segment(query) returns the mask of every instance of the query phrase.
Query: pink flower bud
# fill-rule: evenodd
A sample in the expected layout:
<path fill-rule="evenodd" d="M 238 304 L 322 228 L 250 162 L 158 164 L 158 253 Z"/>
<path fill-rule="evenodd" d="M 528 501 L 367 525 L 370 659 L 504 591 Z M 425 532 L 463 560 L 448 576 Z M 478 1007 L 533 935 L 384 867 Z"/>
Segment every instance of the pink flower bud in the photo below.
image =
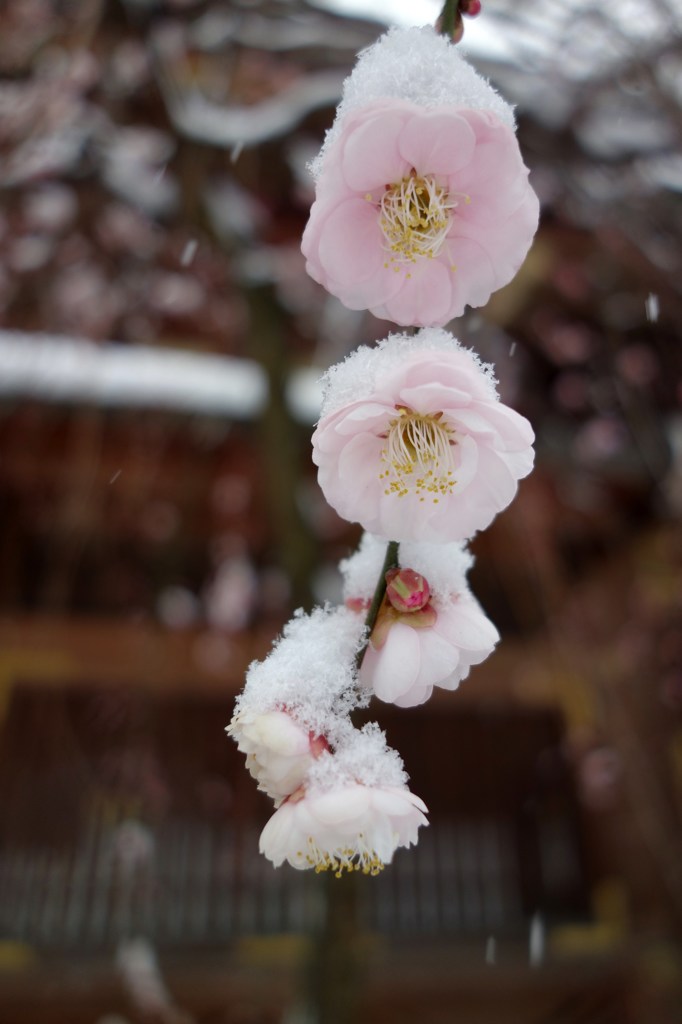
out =
<path fill-rule="evenodd" d="M 389 602 L 397 611 L 405 613 L 421 611 L 428 603 L 431 595 L 429 584 L 425 578 L 413 570 L 409 569 L 391 569 L 386 574 L 386 580 L 387 584 L 386 595 Z"/>
<path fill-rule="evenodd" d="M 469 17 L 475 17 L 480 14 L 482 6 L 480 0 L 464 0 L 464 2 L 460 3 L 460 9 L 462 14 Z"/>
<path fill-rule="evenodd" d="M 247 755 L 247 768 L 258 783 L 260 789 L 279 802 L 289 797 L 302 786 L 312 764 L 329 746 L 325 737 L 305 729 L 285 707 L 266 712 L 238 711 L 226 731 L 236 740 L 239 750 Z"/>

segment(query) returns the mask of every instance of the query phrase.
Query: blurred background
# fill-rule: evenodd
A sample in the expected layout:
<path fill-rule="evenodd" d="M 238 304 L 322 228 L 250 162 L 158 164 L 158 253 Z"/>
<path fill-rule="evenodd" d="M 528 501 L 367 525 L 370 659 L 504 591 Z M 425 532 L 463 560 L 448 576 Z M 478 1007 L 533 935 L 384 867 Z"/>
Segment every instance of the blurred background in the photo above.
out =
<path fill-rule="evenodd" d="M 346 309 L 306 277 L 298 245 L 313 194 L 305 163 L 317 152 L 355 55 L 391 23 L 433 23 L 438 3 L 379 0 L 5 0 L 0 11 L 0 1015 L 1 1024 L 450 1024 L 671 1024 L 682 1019 L 682 414 L 682 6 L 679 0 L 486 0 L 481 18 L 467 21 L 463 50 L 517 108 L 521 146 L 544 211 L 538 238 L 516 281 L 454 326 L 460 338 L 497 367 L 502 397 L 531 420 L 538 436 L 538 465 L 513 504 L 474 544 L 473 589 L 504 637 L 498 651 L 459 688 L 412 712 L 375 708 L 431 815 L 431 827 L 378 878 L 340 881 L 272 866 L 257 855 L 257 834 L 271 811 L 224 732 L 248 662 L 263 655 L 294 607 L 341 598 L 336 562 L 351 552 L 360 534 L 324 504 L 309 457 L 320 373 L 358 344 L 384 337 L 392 325 Z"/>

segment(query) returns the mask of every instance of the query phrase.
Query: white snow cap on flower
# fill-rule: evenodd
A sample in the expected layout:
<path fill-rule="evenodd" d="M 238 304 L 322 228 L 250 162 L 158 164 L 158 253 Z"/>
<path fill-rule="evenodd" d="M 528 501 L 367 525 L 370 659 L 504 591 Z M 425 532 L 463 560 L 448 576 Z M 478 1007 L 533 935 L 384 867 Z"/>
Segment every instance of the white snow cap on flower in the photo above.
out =
<path fill-rule="evenodd" d="M 226 731 L 236 742 L 239 750 L 246 755 L 246 767 L 258 783 L 258 788 L 275 800 L 279 802 L 300 787 L 315 760 L 328 747 L 324 738 L 313 735 L 284 710 L 275 710 L 261 713 L 245 710 L 234 716 Z"/>
<path fill-rule="evenodd" d="M 440 327 L 422 328 L 415 335 L 392 333 L 373 347 L 361 346 L 356 349 L 343 361 L 333 365 L 324 373 L 321 379 L 323 392 L 321 414 L 321 419 L 343 406 L 360 399 L 369 397 L 381 384 L 388 374 L 404 365 L 407 359 L 420 352 L 465 353 L 489 399 L 497 399 L 497 384 L 493 365 L 484 363 L 473 349 L 465 349 L 453 335 Z"/>
<path fill-rule="evenodd" d="M 413 570 L 426 578 L 434 599 L 444 600 L 467 589 L 466 576 L 475 561 L 465 544 L 456 542 L 441 544 L 418 542 L 401 542 L 398 548 L 398 566 Z M 386 553 L 386 541 L 369 533 L 364 533 L 357 551 L 338 565 L 343 577 L 343 592 L 345 600 L 371 600 Z"/>
<path fill-rule="evenodd" d="M 513 111 L 465 61 L 452 43 L 429 28 L 391 30 L 363 55 L 345 85 L 343 98 L 318 157 L 310 165 L 316 184 L 315 199 L 300 243 L 309 275 L 350 309 L 362 309 L 403 326 L 443 326 L 470 306 L 484 306 L 492 293 L 510 282 L 526 257 L 538 225 L 539 201 L 530 185 L 514 129 Z"/>
<path fill-rule="evenodd" d="M 235 704 L 235 717 L 245 712 L 258 714 L 285 709 L 304 728 L 333 742 L 339 724 L 359 702 L 355 685 L 355 657 L 364 635 L 364 624 L 345 608 L 318 608 L 308 615 L 299 610 L 285 627 L 282 635 L 264 661 L 252 663 L 247 672 L 245 688 Z"/>
<path fill-rule="evenodd" d="M 512 130 L 515 126 L 513 108 L 463 58 L 458 48 L 429 26 L 404 28 L 394 27 L 361 53 L 351 74 L 344 82 L 342 99 L 333 125 L 327 133 L 321 152 L 311 164 L 312 175 L 318 179 L 326 154 L 341 134 L 342 124 L 347 115 L 376 101 L 387 98 L 409 101 L 427 109 L 445 106 L 490 111 Z"/>
<path fill-rule="evenodd" d="M 374 348 L 362 347 L 323 377 L 323 414 L 312 437 L 314 461 L 318 467 L 318 481 L 327 500 L 343 518 L 360 523 L 369 532 L 391 540 L 442 543 L 465 540 L 486 526 L 513 500 L 519 481 L 532 470 L 534 433 L 527 419 L 499 401 L 490 369 L 442 328 L 424 328 L 414 336 L 391 335 Z"/>
<path fill-rule="evenodd" d="M 323 792 L 308 793 L 302 790 L 285 801 L 267 823 L 260 837 L 259 849 L 277 868 L 286 860 L 296 869 L 332 870 L 339 878 L 343 871 L 358 871 L 375 876 L 391 860 L 397 847 L 416 844 L 418 828 L 428 823 L 425 814 L 427 809 L 423 802 L 404 787 L 372 787 L 351 783 Z"/>

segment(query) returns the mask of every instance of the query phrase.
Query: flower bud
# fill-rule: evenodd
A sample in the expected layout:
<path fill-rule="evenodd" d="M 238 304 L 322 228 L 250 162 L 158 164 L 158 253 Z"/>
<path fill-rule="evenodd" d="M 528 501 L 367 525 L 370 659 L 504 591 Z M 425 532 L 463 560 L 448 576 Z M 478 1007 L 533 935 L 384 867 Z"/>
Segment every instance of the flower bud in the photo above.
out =
<path fill-rule="evenodd" d="M 475 17 L 480 14 L 482 6 L 480 0 L 460 0 L 460 10 L 463 15 L 470 17 Z"/>
<path fill-rule="evenodd" d="M 402 613 L 416 612 L 421 610 L 428 604 L 431 594 L 429 584 L 423 576 L 413 570 L 409 569 L 391 569 L 386 574 L 387 587 L 386 592 L 387 598 L 393 608 Z"/>
<path fill-rule="evenodd" d="M 257 781 L 260 789 L 277 801 L 287 798 L 301 787 L 312 764 L 329 746 L 326 738 L 306 729 L 284 708 L 266 712 L 242 711 L 236 713 L 227 730 L 237 743 L 239 750 L 247 755 L 247 769 Z"/>

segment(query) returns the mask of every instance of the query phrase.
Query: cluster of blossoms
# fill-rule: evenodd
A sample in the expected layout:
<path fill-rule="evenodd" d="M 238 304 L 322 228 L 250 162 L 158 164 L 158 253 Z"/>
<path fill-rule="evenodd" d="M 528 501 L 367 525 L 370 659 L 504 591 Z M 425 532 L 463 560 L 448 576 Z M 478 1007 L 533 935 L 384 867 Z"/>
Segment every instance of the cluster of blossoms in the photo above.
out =
<path fill-rule="evenodd" d="M 297 613 L 265 661 L 252 664 L 228 730 L 247 759 L 247 768 L 277 808 L 261 834 L 260 850 L 277 866 L 286 861 L 296 868 L 375 873 L 391 860 L 396 848 L 416 843 L 418 828 L 427 823 L 424 803 L 409 791 L 402 762 L 375 723 L 357 729 L 351 717 L 374 697 L 404 708 L 424 703 L 436 686 L 452 691 L 494 648 L 500 636 L 466 585 L 472 558 L 465 543 L 504 509 L 533 465 L 533 430 L 524 418 L 499 400 L 492 371 L 443 328 L 467 306 L 483 305 L 493 291 L 510 281 L 526 255 L 537 225 L 539 206 L 518 150 L 512 109 L 462 59 L 451 42 L 429 29 L 391 30 L 362 55 L 346 84 L 336 119 L 313 166 L 317 194 L 302 243 L 309 274 L 346 305 L 419 330 L 391 335 L 373 347 L 361 347 L 323 377 L 323 407 L 312 441 L 320 488 L 339 515 L 365 529 L 358 552 L 342 562 L 345 606 Z"/>
<path fill-rule="evenodd" d="M 260 849 L 277 867 L 286 860 L 296 868 L 332 869 L 337 875 L 348 869 L 375 874 L 391 859 L 396 846 L 415 843 L 419 826 L 426 823 L 424 803 L 407 789 L 405 772 L 398 754 L 387 747 L 383 733 L 373 723 L 356 730 L 349 715 L 354 708 L 367 702 L 357 691 L 355 665 L 365 632 L 363 618 L 347 608 L 317 608 L 309 615 L 297 613 L 265 661 L 252 664 L 228 730 L 247 757 L 247 766 L 261 789 L 274 800 L 277 810 L 261 834 Z"/>

